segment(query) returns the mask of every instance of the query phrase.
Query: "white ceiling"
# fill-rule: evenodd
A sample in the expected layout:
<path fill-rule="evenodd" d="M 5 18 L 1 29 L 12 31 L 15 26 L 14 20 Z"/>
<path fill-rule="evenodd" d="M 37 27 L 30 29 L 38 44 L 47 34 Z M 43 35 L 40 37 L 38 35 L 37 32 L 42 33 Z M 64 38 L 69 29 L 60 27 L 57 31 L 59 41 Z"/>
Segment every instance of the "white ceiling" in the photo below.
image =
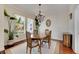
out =
<path fill-rule="evenodd" d="M 53 14 L 57 14 L 58 15 L 63 14 L 67 12 L 68 12 L 69 6 L 71 5 L 65 4 L 42 4 L 40 9 L 41 9 L 43 14 L 48 16 L 52 16 Z M 33 15 L 34 15 L 38 14 L 39 8 L 38 4 L 19 4 L 15 5 L 12 6 L 16 6 L 14 7 L 19 8 L 23 10 L 23 11 L 27 13 L 27 12 Z"/>

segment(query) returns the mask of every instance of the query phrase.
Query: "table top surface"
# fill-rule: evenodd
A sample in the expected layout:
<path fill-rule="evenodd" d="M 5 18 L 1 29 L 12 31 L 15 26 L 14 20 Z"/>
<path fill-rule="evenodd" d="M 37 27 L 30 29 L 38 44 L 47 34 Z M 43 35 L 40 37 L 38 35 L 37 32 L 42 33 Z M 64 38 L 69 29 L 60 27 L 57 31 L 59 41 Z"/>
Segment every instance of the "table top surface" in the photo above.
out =
<path fill-rule="evenodd" d="M 47 36 L 44 34 L 35 34 L 37 35 L 31 34 L 31 38 L 38 38 L 43 39 L 43 38 Z"/>

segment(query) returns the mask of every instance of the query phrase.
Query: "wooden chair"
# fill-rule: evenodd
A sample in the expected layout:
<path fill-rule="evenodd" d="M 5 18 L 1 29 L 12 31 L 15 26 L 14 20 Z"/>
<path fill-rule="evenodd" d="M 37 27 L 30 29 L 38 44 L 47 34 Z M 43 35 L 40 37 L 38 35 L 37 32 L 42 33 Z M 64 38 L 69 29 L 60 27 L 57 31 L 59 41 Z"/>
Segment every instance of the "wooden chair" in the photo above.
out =
<path fill-rule="evenodd" d="M 45 29 L 45 35 L 47 36 L 49 32 L 49 29 Z M 43 41 L 43 42 L 47 43 L 45 42 L 49 42 L 47 40 L 47 37 L 45 37 Z"/>
<path fill-rule="evenodd" d="M 37 35 L 38 34 L 37 30 L 34 30 L 34 35 Z"/>
<path fill-rule="evenodd" d="M 46 36 L 49 32 L 49 29 L 45 29 L 45 34 Z"/>
<path fill-rule="evenodd" d="M 51 42 L 51 31 L 49 31 L 48 35 L 46 32 L 46 36 L 47 37 L 43 38 L 43 42 L 48 43 L 48 48 L 50 48 Z"/>
<path fill-rule="evenodd" d="M 27 47 L 27 51 L 26 51 L 28 54 L 28 48 L 30 48 L 30 53 L 31 55 L 32 48 L 39 46 L 40 50 L 41 48 L 39 42 L 40 41 L 35 42 L 34 46 L 33 43 L 34 43 L 31 37 L 31 33 L 27 32 L 26 31 L 26 35 Z M 40 52 L 41 54 L 41 51 Z"/>

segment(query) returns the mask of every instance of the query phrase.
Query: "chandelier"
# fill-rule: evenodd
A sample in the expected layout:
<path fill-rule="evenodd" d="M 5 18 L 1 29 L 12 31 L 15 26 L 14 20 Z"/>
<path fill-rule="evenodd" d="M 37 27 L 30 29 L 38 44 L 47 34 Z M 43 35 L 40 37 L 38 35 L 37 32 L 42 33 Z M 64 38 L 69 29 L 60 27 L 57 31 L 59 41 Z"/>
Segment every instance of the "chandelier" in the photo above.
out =
<path fill-rule="evenodd" d="M 39 4 L 39 13 L 35 18 L 40 22 L 42 22 L 43 21 L 45 16 L 41 14 L 41 9 L 40 11 L 41 4 Z"/>

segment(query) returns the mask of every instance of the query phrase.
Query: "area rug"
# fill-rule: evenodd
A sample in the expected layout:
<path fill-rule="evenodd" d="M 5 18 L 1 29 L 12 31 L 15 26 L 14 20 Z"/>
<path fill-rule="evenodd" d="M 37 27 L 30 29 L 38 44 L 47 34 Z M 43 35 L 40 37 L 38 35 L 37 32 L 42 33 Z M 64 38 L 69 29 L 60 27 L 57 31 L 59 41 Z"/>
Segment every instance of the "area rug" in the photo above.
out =
<path fill-rule="evenodd" d="M 41 48 L 42 55 L 43 54 L 58 54 L 59 52 L 59 43 L 57 41 L 53 41 L 52 39 L 51 44 L 51 46 L 49 50 L 48 45 L 49 44 L 45 43 L 43 44 Z M 26 47 L 27 43 L 26 42 L 21 44 L 20 44 L 16 46 L 6 50 L 6 54 L 25 54 L 29 54 L 29 50 L 28 49 L 28 53 L 26 53 Z M 38 47 L 32 49 L 32 54 L 40 54 L 39 50 L 38 52 Z"/>

